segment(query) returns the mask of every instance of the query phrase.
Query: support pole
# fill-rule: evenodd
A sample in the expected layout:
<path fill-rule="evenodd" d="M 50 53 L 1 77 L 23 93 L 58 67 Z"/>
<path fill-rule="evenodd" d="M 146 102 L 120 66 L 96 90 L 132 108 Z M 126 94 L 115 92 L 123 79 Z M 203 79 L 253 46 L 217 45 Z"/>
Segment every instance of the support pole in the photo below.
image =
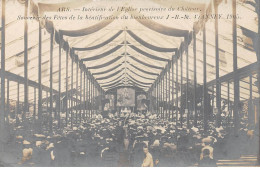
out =
<path fill-rule="evenodd" d="M 81 124 L 82 118 L 82 70 L 80 66 L 80 105 L 79 118 L 79 124 Z"/>
<path fill-rule="evenodd" d="M 6 113 L 5 118 L 6 116 L 6 120 L 9 124 L 10 107 L 10 103 L 9 96 L 10 90 L 9 92 L 10 88 L 9 89 L 10 85 L 10 81 L 11 80 L 7 79 L 7 106 Z"/>
<path fill-rule="evenodd" d="M 76 127 L 78 124 L 78 115 L 79 111 L 78 106 L 79 108 L 78 97 L 78 74 L 79 66 L 78 57 L 77 55 L 75 60 L 76 64 L 76 92 L 75 90 L 76 94 L 76 102 L 75 100 L 76 106 L 75 104 L 76 108 L 75 106 L 76 112 Z"/>
<path fill-rule="evenodd" d="M 92 77 L 90 77 L 91 85 L 90 91 L 91 93 L 91 99 L 90 97 L 91 103 L 91 118 L 93 118 L 93 97 L 94 89 Z"/>
<path fill-rule="evenodd" d="M 61 43 L 59 43 L 59 69 L 58 67 L 59 71 L 58 73 L 59 75 L 58 91 L 58 101 L 57 99 L 58 105 L 58 114 L 57 112 L 58 116 L 57 114 L 58 118 L 58 128 L 60 128 L 61 122 L 60 118 L 61 106 L 61 50 L 62 46 L 61 48 Z M 57 109 L 57 106 L 56 107 Z"/>
<path fill-rule="evenodd" d="M 234 117 L 234 131 L 236 137 L 238 134 L 238 130 L 240 129 L 239 124 L 239 105 L 240 99 L 239 82 L 239 78 L 237 74 L 237 25 L 236 18 L 237 17 L 233 17 L 232 21 L 233 35 L 233 63 L 234 81 Z M 232 0 L 232 12 L 233 16 L 237 15 L 236 14 L 236 0 Z"/>
<path fill-rule="evenodd" d="M 71 97 L 71 104 L 70 102 L 71 106 L 70 110 L 71 116 L 71 129 L 73 126 L 73 69 L 74 57 L 72 53 L 71 58 L 71 91 L 70 89 Z"/>
<path fill-rule="evenodd" d="M 34 107 L 33 116 L 35 122 L 36 119 L 36 87 L 34 87 Z"/>
<path fill-rule="evenodd" d="M 166 92 L 167 88 L 166 90 L 167 86 L 167 82 L 166 77 L 167 79 L 166 75 L 166 71 L 163 76 L 163 118 L 164 120 L 166 116 L 165 112 L 166 114 L 165 109 L 165 105 L 167 101 L 166 100 L 167 95 L 166 97 L 167 90 Z"/>
<path fill-rule="evenodd" d="M 86 116 L 89 118 L 90 117 L 89 112 L 89 89 L 88 91 L 89 87 L 89 83 L 87 71 L 86 71 L 85 75 L 86 73 Z"/>
<path fill-rule="evenodd" d="M 194 93 L 193 97 L 194 96 L 193 100 L 194 114 L 195 114 L 194 117 L 194 126 L 197 127 L 198 114 L 197 111 L 197 89 L 196 91 L 197 87 L 197 67 L 196 69 L 197 62 L 196 47 L 196 34 L 194 30 L 193 32 L 193 49 L 194 61 L 193 59 L 194 69 L 193 67 L 194 71 L 194 85 L 193 89 L 194 87 L 193 91 L 194 89 Z"/>
<path fill-rule="evenodd" d="M 86 115 L 86 74 L 84 70 L 83 72 L 84 76 L 83 85 L 83 118 L 85 121 Z"/>
<path fill-rule="evenodd" d="M 176 127 L 178 127 L 178 119 L 179 115 L 178 117 L 179 111 L 179 98 L 178 94 L 179 90 L 179 84 L 178 79 L 179 81 L 178 72 L 179 68 L 178 57 L 180 56 L 177 56 L 176 59 L 176 86 L 175 84 L 176 90 Z"/>
<path fill-rule="evenodd" d="M 49 102 L 48 91 L 46 91 L 46 101 L 47 109 L 47 113 L 49 110 Z"/>
<path fill-rule="evenodd" d="M 42 50 L 42 30 L 39 22 L 39 37 L 38 54 L 38 118 L 40 125 L 39 124 L 39 129 L 41 129 L 42 117 L 42 73 L 41 75 L 42 69 L 41 65 L 42 61 L 42 54 L 41 56 Z"/>
<path fill-rule="evenodd" d="M 258 65 L 257 70 L 257 81 L 258 93 L 259 95 L 260 94 L 260 50 L 258 47 L 256 51 L 257 55 L 257 64 L 258 62 L 257 67 Z M 259 47 L 260 41 L 260 25 L 259 27 L 260 23 L 260 1 L 256 1 L 258 0 L 254 1 L 256 2 L 256 9 L 258 17 L 258 26 L 257 43 L 256 43 Z M 258 148 L 259 148 L 257 160 L 258 161 L 258 165 L 260 165 L 260 135 L 259 135 L 258 139 L 259 143 Z M 258 132 L 260 133 L 260 116 L 258 113 Z M 260 105 L 260 100 L 258 100 L 258 105 Z M 260 96 L 258 95 L 258 96 L 259 98 Z M 259 111 L 259 106 L 258 109 Z"/>
<path fill-rule="evenodd" d="M 230 108 L 230 82 L 228 80 L 227 85 L 227 94 L 228 98 L 227 96 L 228 104 L 228 112 Z"/>
<path fill-rule="evenodd" d="M 20 100 L 19 102 L 20 98 L 19 96 L 20 92 L 20 86 L 19 88 L 20 84 L 21 83 L 17 82 L 17 108 L 16 121 L 16 125 L 20 124 L 19 123 L 19 119 L 18 115 L 20 114 Z"/>
<path fill-rule="evenodd" d="M 5 134 L 5 28 L 5 14 L 6 0 L 2 0 L 2 6 L 1 23 L 1 101 L 0 118 L 0 137 L 1 135 L 0 142 L 0 151 L 3 151 L 3 145 L 4 139 L 3 141 Z"/>
<path fill-rule="evenodd" d="M 230 84 L 228 80 L 227 85 L 227 95 L 228 109 L 228 122 L 227 126 L 231 127 L 230 126 L 231 112 L 230 107 Z"/>
<path fill-rule="evenodd" d="M 54 30 L 52 30 L 50 37 L 50 105 L 49 120 L 50 118 L 49 127 L 50 133 L 52 133 L 53 117 L 52 119 L 53 114 L 52 116 L 53 112 L 53 44 L 54 34 Z"/>
<path fill-rule="evenodd" d="M 184 44 L 185 44 L 186 60 L 186 90 L 185 105 L 185 110 L 186 108 L 188 110 L 187 115 L 187 127 L 188 129 L 190 127 L 189 122 L 190 124 L 189 120 L 190 122 L 190 117 L 189 113 L 190 113 L 188 100 L 189 96 L 189 58 L 188 51 L 189 53 L 188 48 L 188 44 L 187 40 L 188 42 L 187 38 L 185 42 Z"/>
<path fill-rule="evenodd" d="M 217 17 L 215 19 L 215 45 L 216 65 L 216 100 L 217 116 L 217 124 L 216 122 L 217 127 L 220 127 L 221 125 L 221 92 L 220 88 L 219 71 L 219 43 L 218 26 L 218 17 Z M 218 4 L 215 4 L 218 2 L 215 2 L 214 6 L 215 8 L 215 12 L 216 16 L 219 16 L 218 15 Z"/>
<path fill-rule="evenodd" d="M 165 91 L 164 84 L 164 78 L 165 78 L 163 74 L 162 83 L 162 119 L 164 119 L 164 98 L 165 94 L 164 96 L 165 92 L 164 89 Z"/>
<path fill-rule="evenodd" d="M 24 112 L 22 118 L 23 116 L 23 122 L 25 119 L 25 114 L 29 111 L 28 100 L 28 27 L 27 20 L 24 20 L 24 81 L 25 79 L 24 86 Z M 26 19 L 28 12 L 28 0 L 25 0 L 25 11 L 24 15 Z"/>
<path fill-rule="evenodd" d="M 66 124 L 66 128 L 68 125 L 68 107 L 69 103 L 68 88 L 68 49 L 66 49 L 66 109 L 65 107 L 66 111 L 66 116 L 65 120 Z"/>
<path fill-rule="evenodd" d="M 168 93 L 167 91 L 168 95 L 168 103 L 167 101 L 168 107 L 167 106 L 168 110 L 168 119 L 170 122 L 170 113 L 171 115 L 170 109 L 171 111 L 170 106 L 170 95 L 171 97 L 170 93 L 171 95 L 171 90 L 170 85 L 171 79 L 170 72 L 171 68 L 171 64 L 169 61 L 168 67 L 169 65 L 168 72 Z"/>
<path fill-rule="evenodd" d="M 162 82 L 162 78 L 160 76 L 159 83 L 159 112 L 161 116 L 162 119 L 162 111 L 161 107 L 162 99 L 162 84 L 161 86 Z"/>
<path fill-rule="evenodd" d="M 206 55 L 206 28 L 204 27 L 206 27 L 204 24 L 203 31 L 203 113 L 204 129 L 204 134 L 208 133 L 207 132 L 208 115 L 208 111 L 206 103 L 207 99 L 207 85 L 206 87 L 207 79 L 207 72 L 206 68 L 207 64 Z"/>
<path fill-rule="evenodd" d="M 168 113 L 168 72 L 167 74 L 168 68 L 166 67 L 168 67 L 166 64 L 165 77 L 165 109 L 166 107 L 165 115 L 165 119 L 169 118 L 167 117 Z"/>
<path fill-rule="evenodd" d="M 254 124 L 253 120 L 254 120 L 253 110 L 252 97 L 252 75 L 250 75 L 249 78 L 249 84 L 250 82 L 249 87 L 250 85 L 249 90 L 249 99 L 248 103 L 249 101 L 248 106 L 248 123 L 250 127 L 253 123 Z"/>
<path fill-rule="evenodd" d="M 157 115 L 159 112 L 159 81 L 157 81 L 156 86 L 156 106 L 157 108 L 156 107 L 157 111 Z"/>
<path fill-rule="evenodd" d="M 176 61 L 176 60 L 175 56 L 172 56 L 172 64 L 171 62 L 172 66 L 172 69 L 171 67 L 172 73 L 172 89 L 171 87 L 172 91 L 172 122 L 174 121 L 173 117 L 174 119 L 174 114 L 175 104 L 174 104 L 175 102 L 174 99 L 175 101 L 174 96 L 175 91 L 174 88 L 177 88 L 173 85 L 175 84 L 174 81 L 174 65 Z"/>
<path fill-rule="evenodd" d="M 91 118 L 91 108 L 92 110 L 91 105 L 91 94 L 92 96 L 91 87 L 91 79 L 88 73 L 88 93 L 87 91 L 88 97 L 88 108 L 89 118 Z"/>
<path fill-rule="evenodd" d="M 181 101 L 180 102 L 180 109 L 181 107 L 180 112 L 180 125 L 182 129 L 183 125 L 183 103 L 184 105 L 183 100 L 183 96 L 184 98 L 183 93 L 183 61 L 182 48 L 180 51 L 180 60 L 181 64 L 180 62 L 181 70 L 180 69 L 181 73 L 181 84 L 180 95 L 181 93 L 180 97 Z"/>

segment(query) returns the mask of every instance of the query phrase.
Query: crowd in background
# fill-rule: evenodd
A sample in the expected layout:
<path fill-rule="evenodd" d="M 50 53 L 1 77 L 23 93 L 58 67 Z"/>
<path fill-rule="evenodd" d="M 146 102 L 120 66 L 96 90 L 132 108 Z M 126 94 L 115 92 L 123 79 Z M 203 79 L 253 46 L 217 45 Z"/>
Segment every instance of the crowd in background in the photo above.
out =
<path fill-rule="evenodd" d="M 205 165 L 212 166 L 216 165 L 214 161 L 222 154 L 228 156 L 230 147 L 235 144 L 237 148 L 244 141 L 244 145 L 240 146 L 246 147 L 247 140 L 253 141 L 254 137 L 250 138 L 250 133 L 241 130 L 240 138 L 242 142 L 234 141 L 231 146 L 229 140 L 231 137 L 223 127 L 216 128 L 211 123 L 206 134 L 202 128 L 193 127 L 188 128 L 184 127 L 180 129 L 180 125 L 170 121 L 161 119 L 157 114 L 153 114 L 149 112 L 145 114 L 137 113 L 130 113 L 109 113 L 105 119 L 101 114 L 97 114 L 90 118 L 84 119 L 81 123 L 74 127 L 68 126 L 59 130 L 55 130 L 51 136 L 47 131 L 37 132 L 29 126 L 24 124 L 15 128 L 12 132 L 18 157 L 17 163 L 22 166 L 117 166 L 137 166 L 135 167 L 145 166 L 149 157 L 152 157 L 153 162 L 152 166 L 201 166 Z M 232 154 L 236 152 L 230 150 Z"/>

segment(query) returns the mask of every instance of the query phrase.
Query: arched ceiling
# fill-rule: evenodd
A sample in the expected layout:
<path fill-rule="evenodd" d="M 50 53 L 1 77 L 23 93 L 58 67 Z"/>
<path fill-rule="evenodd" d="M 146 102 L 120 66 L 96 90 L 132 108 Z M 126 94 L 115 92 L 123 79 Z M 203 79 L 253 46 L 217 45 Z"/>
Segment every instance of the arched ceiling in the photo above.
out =
<path fill-rule="evenodd" d="M 30 0 L 29 6 L 30 10 L 29 16 L 57 16 L 54 18 L 40 21 L 41 26 L 49 30 L 53 28 L 55 31 L 56 42 L 54 46 L 54 75 L 53 73 L 54 80 L 58 78 L 58 63 L 59 47 L 58 43 L 68 43 L 70 50 L 82 61 L 86 68 L 99 84 L 105 91 L 122 85 L 139 87 L 146 91 L 150 88 L 172 58 L 176 51 L 186 41 L 193 30 L 194 24 L 201 21 L 197 19 L 158 19 L 158 16 L 167 16 L 169 11 L 163 11 L 163 7 L 167 9 L 172 8 L 185 7 L 187 11 L 181 11 L 182 9 L 171 11 L 171 16 L 180 15 L 184 15 L 188 13 L 192 15 L 203 14 L 207 11 L 214 13 L 213 0 L 202 0 L 198 2 L 197 0 L 127 0 L 121 1 L 115 0 L 109 1 L 101 0 L 97 1 L 93 0 L 62 0 L 58 1 L 48 0 Z M 6 70 L 17 75 L 23 76 L 23 28 L 24 20 L 17 19 L 18 15 L 24 16 L 24 5 L 17 1 L 7 1 L 6 18 Z M 253 34 L 257 32 L 257 16 L 251 4 L 238 0 L 237 5 L 238 11 L 244 11 L 241 14 L 243 19 L 237 21 L 238 27 L 238 57 L 239 67 L 243 67 L 256 62 L 256 57 L 253 45 L 249 37 Z M 232 72 L 232 20 L 224 19 L 219 21 L 219 47 L 222 52 L 220 55 L 220 77 Z M 37 81 L 37 77 L 38 45 L 38 34 L 39 24 L 37 20 L 28 20 L 29 74 L 28 76 L 30 80 Z M 207 55 L 208 81 L 214 80 L 215 55 L 214 22 L 210 19 L 206 24 L 207 44 Z M 49 86 L 49 64 L 50 36 L 47 31 L 43 31 L 42 38 L 42 68 L 43 84 Z M 202 83 L 202 47 L 202 34 L 198 29 L 197 40 L 197 65 L 198 83 Z M 220 1 L 219 9 L 219 13 L 227 14 L 232 11 L 231 5 L 229 1 Z M 192 43 L 189 44 L 189 71 L 192 75 L 193 62 Z M 62 50 L 62 83 L 65 83 L 65 69 L 66 63 L 64 50 Z M 61 13 L 56 10 L 61 6 L 67 6 L 74 11 L 68 12 L 63 12 L 62 16 L 68 19 L 62 19 Z M 118 8 L 127 7 L 142 9 L 142 11 L 129 11 L 123 10 L 117 11 Z M 70 20 L 71 15 L 81 15 L 90 19 L 74 20 Z M 102 11 L 109 6 L 112 6 L 116 9 L 112 11 Z M 184 70 L 183 74 L 185 79 L 186 65 L 184 64 Z M 58 89 L 58 83 L 54 83 L 54 89 Z M 65 91 L 65 84 L 61 89 Z M 82 11 L 83 8 L 90 12 Z M 10 88 L 16 88 L 15 84 Z M 187 62 L 184 56 L 183 61 Z M 147 19 L 143 17 L 151 16 Z M 220 26 L 225 24 L 225 28 Z M 191 10 L 197 7 L 197 10 Z M 95 14 L 96 18 L 92 18 Z"/>

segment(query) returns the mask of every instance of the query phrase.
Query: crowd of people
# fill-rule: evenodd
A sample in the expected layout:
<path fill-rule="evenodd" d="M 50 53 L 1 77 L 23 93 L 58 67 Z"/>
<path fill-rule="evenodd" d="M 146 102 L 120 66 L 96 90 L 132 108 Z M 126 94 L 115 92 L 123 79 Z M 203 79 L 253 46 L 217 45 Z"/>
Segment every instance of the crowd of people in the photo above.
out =
<path fill-rule="evenodd" d="M 73 127 L 69 126 L 55 131 L 51 135 L 46 131 L 37 134 L 34 130 L 29 131 L 23 127 L 19 126 L 14 129 L 15 141 L 15 146 L 19 148 L 20 158 L 18 164 L 22 166 L 118 166 L 134 166 L 138 167 L 143 166 L 193 166 L 197 165 L 202 166 L 216 166 L 215 156 L 217 152 L 223 151 L 226 133 L 223 127 L 215 128 L 214 126 L 210 126 L 207 134 L 204 133 L 203 129 L 195 127 L 187 128 L 185 127 L 181 128 L 180 125 L 170 121 L 161 119 L 158 115 L 147 112 L 146 114 L 126 113 L 109 113 L 106 119 L 100 114 L 96 114 L 91 118 L 87 118 L 78 125 Z"/>

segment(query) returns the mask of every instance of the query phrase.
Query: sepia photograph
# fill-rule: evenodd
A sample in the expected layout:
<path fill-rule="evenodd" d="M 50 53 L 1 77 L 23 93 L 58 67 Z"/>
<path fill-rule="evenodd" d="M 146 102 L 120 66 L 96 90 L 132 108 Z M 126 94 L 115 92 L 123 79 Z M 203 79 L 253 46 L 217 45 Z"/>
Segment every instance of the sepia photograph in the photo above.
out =
<path fill-rule="evenodd" d="M 1 51 L 0 78 L 0 167 L 210 167 L 260 167 L 260 30 L 259 26 L 260 0 L 0 0 L 0 45 Z"/>

